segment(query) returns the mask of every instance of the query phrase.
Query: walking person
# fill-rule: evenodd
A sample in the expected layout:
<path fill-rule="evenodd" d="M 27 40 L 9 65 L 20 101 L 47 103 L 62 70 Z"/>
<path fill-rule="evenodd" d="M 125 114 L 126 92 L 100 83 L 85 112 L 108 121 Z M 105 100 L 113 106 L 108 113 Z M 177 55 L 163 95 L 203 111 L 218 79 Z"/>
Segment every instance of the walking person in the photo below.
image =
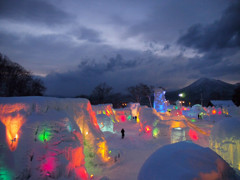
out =
<path fill-rule="evenodd" d="M 122 128 L 121 132 L 122 134 L 122 139 L 124 139 L 125 134 L 125 130 Z"/>

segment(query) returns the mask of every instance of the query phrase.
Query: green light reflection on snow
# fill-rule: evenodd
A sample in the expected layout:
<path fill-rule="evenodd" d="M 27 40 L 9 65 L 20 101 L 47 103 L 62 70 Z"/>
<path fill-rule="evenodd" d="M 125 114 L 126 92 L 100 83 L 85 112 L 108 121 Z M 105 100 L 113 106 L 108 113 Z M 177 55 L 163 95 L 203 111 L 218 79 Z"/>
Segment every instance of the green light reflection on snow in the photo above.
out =
<path fill-rule="evenodd" d="M 48 141 L 52 138 L 51 134 L 52 135 L 50 130 L 51 129 L 48 128 L 44 129 L 40 132 L 38 136 L 38 140 L 42 142 Z"/>
<path fill-rule="evenodd" d="M 12 172 L 7 168 L 5 167 L 3 162 L 2 162 L 0 158 L 0 180 L 12 180 L 14 175 L 13 172 Z"/>

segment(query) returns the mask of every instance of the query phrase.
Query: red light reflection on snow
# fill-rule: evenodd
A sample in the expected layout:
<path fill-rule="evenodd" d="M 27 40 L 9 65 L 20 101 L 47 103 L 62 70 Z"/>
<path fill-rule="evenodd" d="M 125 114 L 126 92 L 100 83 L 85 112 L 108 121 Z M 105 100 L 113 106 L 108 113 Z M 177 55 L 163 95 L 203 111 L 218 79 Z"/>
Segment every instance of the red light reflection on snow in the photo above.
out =
<path fill-rule="evenodd" d="M 151 127 L 150 126 L 146 126 L 145 129 L 146 134 L 147 133 L 151 132 Z"/>
<path fill-rule="evenodd" d="M 121 115 L 120 118 L 123 123 L 124 121 L 125 123 L 126 119 L 125 115 Z"/>
<path fill-rule="evenodd" d="M 40 169 L 41 169 L 43 175 L 46 176 L 50 176 L 52 172 L 53 173 L 55 170 L 57 165 L 56 163 L 56 159 L 55 155 L 57 154 L 53 153 L 48 153 L 46 158 L 44 162 L 40 165 Z"/>
<path fill-rule="evenodd" d="M 191 129 L 189 131 L 189 135 L 192 140 L 198 140 L 198 136 L 197 132 Z"/>

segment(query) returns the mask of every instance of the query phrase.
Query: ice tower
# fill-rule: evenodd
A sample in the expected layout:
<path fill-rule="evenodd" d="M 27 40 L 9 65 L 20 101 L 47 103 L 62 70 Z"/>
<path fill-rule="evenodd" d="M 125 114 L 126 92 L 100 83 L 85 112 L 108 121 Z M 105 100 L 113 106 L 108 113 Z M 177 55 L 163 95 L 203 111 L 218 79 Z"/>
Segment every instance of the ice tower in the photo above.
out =
<path fill-rule="evenodd" d="M 165 95 L 166 91 L 165 91 L 161 88 L 157 88 L 155 89 L 154 90 L 154 108 L 155 108 L 157 112 L 166 112 L 167 110 L 167 102 L 165 98 Z"/>

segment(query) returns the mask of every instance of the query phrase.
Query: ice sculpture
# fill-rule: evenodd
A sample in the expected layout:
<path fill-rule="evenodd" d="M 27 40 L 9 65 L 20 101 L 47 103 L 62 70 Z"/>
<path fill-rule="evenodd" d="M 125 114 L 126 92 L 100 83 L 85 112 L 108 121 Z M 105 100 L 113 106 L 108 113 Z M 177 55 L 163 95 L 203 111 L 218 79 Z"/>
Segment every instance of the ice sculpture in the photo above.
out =
<path fill-rule="evenodd" d="M 44 179 L 48 178 L 65 179 L 88 179 L 88 173 L 95 173 L 98 168 L 96 168 L 97 164 L 109 161 L 108 148 L 106 141 L 98 125 L 96 117 L 90 103 L 87 99 L 63 99 L 44 97 L 15 97 L 13 98 L 0 98 L 0 180 L 5 173 L 9 177 L 14 176 L 20 179 Z"/>
<path fill-rule="evenodd" d="M 154 107 L 157 111 L 158 112 L 166 112 L 167 110 L 167 102 L 165 98 L 165 94 L 166 92 L 161 88 L 158 88 L 154 89 Z"/>
<path fill-rule="evenodd" d="M 114 133 L 113 127 L 113 123 L 110 117 L 104 114 L 98 114 L 96 115 L 98 123 L 98 124 L 102 132 L 108 131 Z"/>
<path fill-rule="evenodd" d="M 218 154 L 234 168 L 238 171 L 239 174 L 240 170 L 240 123 L 240 119 L 230 118 L 229 119 L 223 120 L 217 123 L 213 128 L 211 132 L 210 139 L 210 148 L 212 149 Z"/>

